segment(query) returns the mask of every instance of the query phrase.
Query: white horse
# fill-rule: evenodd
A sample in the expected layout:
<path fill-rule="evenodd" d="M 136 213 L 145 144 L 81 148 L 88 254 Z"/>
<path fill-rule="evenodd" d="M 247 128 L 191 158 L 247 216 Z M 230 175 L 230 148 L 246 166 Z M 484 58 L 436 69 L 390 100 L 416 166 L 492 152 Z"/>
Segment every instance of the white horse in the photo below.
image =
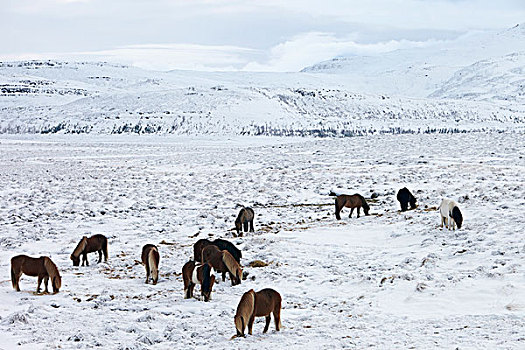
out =
<path fill-rule="evenodd" d="M 456 224 L 459 230 L 462 225 L 463 219 L 462 214 L 458 207 L 456 202 L 452 199 L 444 198 L 441 203 L 439 207 L 441 218 L 441 227 L 443 227 L 443 223 L 449 229 L 455 230 Z"/>

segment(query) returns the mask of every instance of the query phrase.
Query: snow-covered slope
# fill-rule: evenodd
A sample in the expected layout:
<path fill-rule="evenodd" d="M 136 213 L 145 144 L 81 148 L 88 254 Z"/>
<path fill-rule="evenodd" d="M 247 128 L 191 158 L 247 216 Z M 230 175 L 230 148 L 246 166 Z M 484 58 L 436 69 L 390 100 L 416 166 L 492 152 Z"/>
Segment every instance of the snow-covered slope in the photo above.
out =
<path fill-rule="evenodd" d="M 345 85 L 344 79 L 299 73 L 285 74 L 166 72 L 153 72 L 130 67 L 100 63 L 46 62 L 35 61 L 3 63 L 0 67 L 1 90 L 0 99 L 0 133 L 118 133 L 283 135 L 345 136 L 380 133 L 459 132 L 478 130 L 523 130 L 524 116 L 520 109 L 494 105 L 488 101 L 483 104 L 457 100 L 404 98 L 381 94 L 357 93 Z"/>
<path fill-rule="evenodd" d="M 525 23 L 509 29 L 495 33 L 477 33 L 464 36 L 453 42 L 441 42 L 431 46 L 394 51 L 376 56 L 341 57 L 306 68 L 302 71 L 314 74 L 327 73 L 344 77 L 353 83 L 359 91 L 368 92 L 372 91 L 418 97 L 447 97 L 489 100 L 493 99 L 513 101 L 517 96 L 523 103 L 523 84 L 516 84 L 525 68 Z M 522 94 L 515 94 L 520 88 Z M 510 88 L 505 84 L 510 83 Z"/>

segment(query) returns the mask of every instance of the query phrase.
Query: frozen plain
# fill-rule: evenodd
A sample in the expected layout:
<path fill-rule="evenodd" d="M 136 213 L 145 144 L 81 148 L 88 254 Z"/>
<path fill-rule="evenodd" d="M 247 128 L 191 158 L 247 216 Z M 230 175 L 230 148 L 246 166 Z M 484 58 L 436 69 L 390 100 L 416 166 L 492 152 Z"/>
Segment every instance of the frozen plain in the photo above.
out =
<path fill-rule="evenodd" d="M 273 348 L 483 348 L 516 349 L 525 347 L 525 245 L 523 241 L 525 190 L 524 136 L 519 133 L 471 133 L 459 134 L 378 135 L 338 139 L 148 136 L 3 135 L 0 139 L 0 271 L 0 348 L 92 348 L 126 349 L 221 348 L 250 349 Z M 199 237 L 228 238 L 242 249 L 244 265 L 257 258 L 271 264 L 263 268 L 244 268 L 250 275 L 241 285 L 232 287 L 228 280 L 215 286 L 211 303 L 184 299 L 180 268 L 192 255 L 192 245 Z M 282 332 L 262 334 L 263 319 L 257 319 L 252 337 L 230 340 L 234 333 L 233 316 L 241 294 L 251 288 L 258 289 L 273 287 L 283 295 Z M 22 277 L 20 294 L 12 289 L 9 279 L 9 258 L 22 253 L 35 256 L 48 255 L 56 262 L 63 276 L 63 287 L 57 295 L 34 295 L 36 278 Z M 104 233 L 109 239 L 110 262 L 96 264 L 95 254 L 89 255 L 90 267 L 73 267 L 68 257 L 82 235 Z M 371 204 L 371 216 L 335 221 L 331 191 L 380 195 Z M 458 201 L 465 218 L 464 227 L 454 232 L 439 228 L 439 214 L 433 209 L 445 195 Z M 144 284 L 144 267 L 138 264 L 142 244 L 157 243 L 161 256 L 161 279 L 157 286 Z M 240 205 L 251 205 L 256 213 L 256 233 L 233 239 L 231 229 Z M 418 197 L 418 209 L 400 214 L 394 192 L 405 185 Z"/>

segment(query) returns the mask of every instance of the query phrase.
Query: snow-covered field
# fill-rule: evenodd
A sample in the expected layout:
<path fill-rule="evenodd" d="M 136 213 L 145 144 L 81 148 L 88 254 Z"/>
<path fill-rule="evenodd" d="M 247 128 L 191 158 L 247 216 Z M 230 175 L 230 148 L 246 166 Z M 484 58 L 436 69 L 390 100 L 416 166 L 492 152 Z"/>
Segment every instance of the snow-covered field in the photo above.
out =
<path fill-rule="evenodd" d="M 523 241 L 525 190 L 524 138 L 522 134 L 472 133 L 458 134 L 378 135 L 339 139 L 143 136 L 1 136 L 0 141 L 0 258 L 0 348 L 11 349 L 17 344 L 26 349 L 71 348 L 145 349 L 202 348 L 367 348 L 525 348 L 525 245 Z M 241 285 L 232 287 L 229 281 L 215 285 L 211 303 L 183 299 L 182 266 L 192 255 L 192 243 L 203 237 L 231 239 L 243 252 L 243 265 L 255 259 L 271 263 L 266 268 L 244 268 L 250 275 Z M 230 340 L 234 332 L 233 318 L 238 301 L 245 290 L 274 287 L 283 296 L 282 331 L 262 334 L 263 319 L 257 319 L 252 337 Z M 9 281 L 9 259 L 21 253 L 35 256 L 48 255 L 57 263 L 63 278 L 63 287 L 57 295 L 33 295 L 37 278 L 21 277 L 22 292 L 14 292 Z M 109 263 L 96 264 L 95 254 L 89 255 L 90 267 L 73 267 L 68 257 L 82 235 L 100 233 L 109 237 Z M 348 210 L 341 221 L 334 220 L 332 190 L 379 196 L 371 203 L 372 216 L 348 219 Z M 439 228 L 439 214 L 433 209 L 445 195 L 458 201 L 465 218 L 463 228 L 454 232 Z M 145 269 L 137 263 L 143 244 L 158 244 L 161 256 L 161 279 L 156 286 L 144 284 Z M 240 205 L 251 205 L 256 213 L 256 232 L 236 239 L 230 233 Z M 400 214 L 395 192 L 405 185 L 418 197 L 418 209 Z"/>

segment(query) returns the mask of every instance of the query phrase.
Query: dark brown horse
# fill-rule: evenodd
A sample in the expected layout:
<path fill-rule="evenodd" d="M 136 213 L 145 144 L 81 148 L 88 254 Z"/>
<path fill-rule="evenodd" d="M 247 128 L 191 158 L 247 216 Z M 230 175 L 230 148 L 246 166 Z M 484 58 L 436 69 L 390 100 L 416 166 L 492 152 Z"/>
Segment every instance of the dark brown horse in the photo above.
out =
<path fill-rule="evenodd" d="M 239 264 L 242 257 L 242 252 L 237 248 L 236 248 L 234 244 L 226 240 L 222 239 L 215 239 L 214 241 L 210 241 L 206 239 L 199 239 L 194 245 L 194 260 L 197 261 L 202 262 L 202 249 L 209 245 L 213 245 L 217 246 L 221 250 L 227 250 L 235 259 Z"/>
<path fill-rule="evenodd" d="M 142 250 L 141 258 L 142 262 L 145 266 L 146 270 L 146 274 L 147 274 L 145 283 L 148 283 L 151 274 L 153 284 L 156 285 L 158 280 L 158 269 L 160 258 L 159 254 L 158 249 L 155 245 L 151 244 L 145 244 Z"/>
<path fill-rule="evenodd" d="M 225 281 L 226 273 L 228 273 L 231 280 L 232 286 L 236 285 L 241 283 L 242 277 L 242 269 L 238 262 L 237 262 L 227 250 L 220 250 L 217 246 L 213 245 L 207 245 L 202 251 L 202 259 L 204 263 L 209 263 L 217 272 L 222 273 L 222 280 Z"/>
<path fill-rule="evenodd" d="M 211 294 L 214 282 L 215 282 L 215 276 L 211 274 L 213 268 L 208 264 L 196 265 L 195 261 L 189 261 L 184 265 L 182 269 L 182 273 L 184 285 L 184 299 L 193 298 L 193 290 L 196 284 L 201 284 L 201 294 L 206 302 L 211 300 Z"/>
<path fill-rule="evenodd" d="M 97 234 L 88 238 L 84 236 L 79 243 L 70 257 L 73 262 L 73 266 L 79 266 L 80 262 L 80 255 L 82 255 L 82 266 L 84 266 L 84 262 L 88 267 L 89 265 L 87 258 L 87 253 L 98 252 L 99 254 L 99 258 L 98 263 L 100 263 L 102 259 L 102 254 L 104 254 L 104 259 L 107 263 L 108 255 L 108 245 L 107 238 L 103 235 Z"/>
<path fill-rule="evenodd" d="M 268 330 L 271 318 L 270 314 L 273 313 L 276 331 L 279 331 L 281 327 L 280 316 L 281 305 L 282 299 L 279 293 L 272 289 L 267 288 L 255 293 L 253 289 L 252 289 L 245 293 L 240 300 L 234 320 L 235 326 L 236 326 L 237 336 L 245 336 L 244 331 L 247 324 L 248 328 L 248 333 L 252 336 L 252 329 L 255 317 L 266 317 L 266 323 L 263 332 L 265 334 Z"/>
<path fill-rule="evenodd" d="M 11 279 L 13 287 L 16 291 L 20 291 L 19 285 L 19 281 L 22 274 L 25 274 L 29 276 L 38 276 L 37 293 L 40 293 L 40 286 L 43 279 L 45 288 L 45 293 L 48 293 L 48 282 L 51 278 L 53 293 L 58 293 L 61 286 L 61 277 L 57 268 L 50 258 L 46 257 L 33 258 L 25 255 L 19 255 L 11 258 Z"/>
<path fill-rule="evenodd" d="M 237 234 L 237 236 L 243 236 L 243 230 L 244 228 L 244 232 L 248 232 L 248 224 L 249 226 L 249 230 L 250 232 L 254 232 L 254 227 L 253 223 L 254 217 L 254 213 L 253 209 L 246 207 L 241 209 L 235 221 L 235 226 Z"/>
<path fill-rule="evenodd" d="M 357 208 L 357 216 L 359 219 L 360 213 L 360 208 L 363 207 L 364 214 L 368 216 L 370 208 L 363 196 L 357 193 L 353 195 L 338 195 L 335 200 L 335 215 L 338 221 L 341 219 L 340 214 L 341 210 L 345 207 L 351 208 L 349 217 L 351 217 L 354 209 Z"/>

